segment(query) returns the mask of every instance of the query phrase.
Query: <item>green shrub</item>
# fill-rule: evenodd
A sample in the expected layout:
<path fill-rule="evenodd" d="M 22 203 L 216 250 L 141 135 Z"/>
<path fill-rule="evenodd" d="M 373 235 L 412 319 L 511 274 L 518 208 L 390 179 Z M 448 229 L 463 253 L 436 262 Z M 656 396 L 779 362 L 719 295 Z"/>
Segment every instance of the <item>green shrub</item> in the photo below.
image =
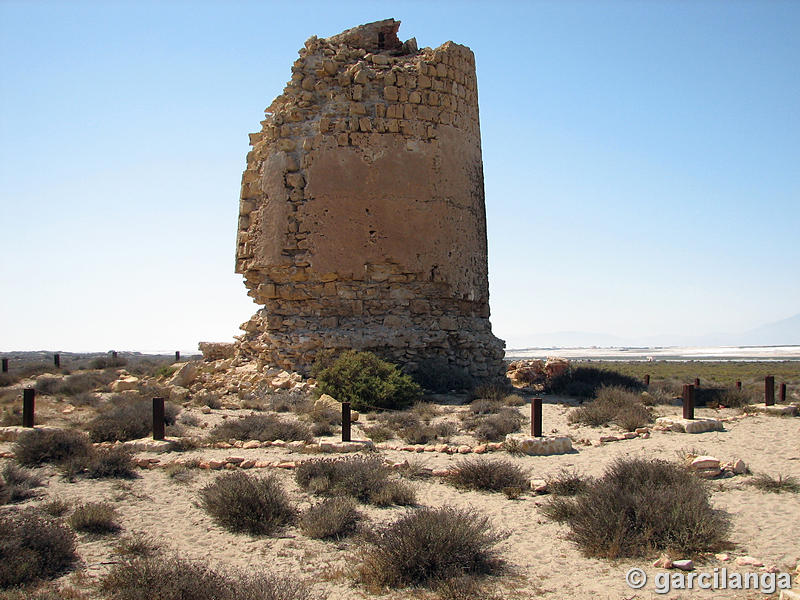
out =
<path fill-rule="evenodd" d="M 415 585 L 434 585 L 442 580 L 461 575 L 477 575 L 498 572 L 502 565 L 494 546 L 506 536 L 495 531 L 487 518 L 469 510 L 462 510 L 450 507 L 436 508 L 422 508 L 409 513 L 392 523 L 366 533 L 368 546 L 364 549 L 358 571 L 358 576 L 361 582 L 374 589 Z"/>
<path fill-rule="evenodd" d="M 393 504 L 405 505 L 414 503 L 415 499 L 413 489 L 390 480 L 391 471 L 379 459 L 356 456 L 340 459 L 318 459 L 306 461 L 297 466 L 295 477 L 297 483 L 305 490 L 318 495 L 339 496 L 350 496 L 361 502 L 372 503 L 382 506 Z"/>
<path fill-rule="evenodd" d="M 371 409 L 401 409 L 410 405 L 421 396 L 421 388 L 408 375 L 404 374 L 394 365 L 381 359 L 369 352 L 344 351 L 328 365 L 330 357 L 324 356 L 317 360 L 313 372 L 318 382 L 317 390 L 321 394 L 329 394 L 341 402 L 349 401 L 353 410 L 364 411 Z"/>
<path fill-rule="evenodd" d="M 711 508 L 708 493 L 704 483 L 680 466 L 659 460 L 619 458 L 609 466 L 602 477 L 590 483 L 586 492 L 571 498 L 555 496 L 543 512 L 551 518 L 565 522 L 571 529 L 570 537 L 587 556 L 609 558 L 646 556 L 662 551 L 670 551 L 684 556 L 716 550 L 724 545 L 730 524 L 727 516 Z"/>
<path fill-rule="evenodd" d="M 110 441 L 125 441 L 147 437 L 152 433 L 153 417 L 152 398 L 135 398 L 115 397 L 110 407 L 90 421 L 87 427 L 91 440 L 95 442 Z M 181 408 L 170 402 L 165 402 L 165 415 L 164 419 L 167 426 L 174 425 Z"/>
<path fill-rule="evenodd" d="M 284 420 L 272 414 L 260 414 L 256 415 L 249 415 L 241 419 L 229 419 L 214 428 L 210 433 L 211 440 L 227 440 L 231 439 L 244 440 L 273 441 L 277 440 L 292 441 L 298 440 L 307 441 L 314 439 L 310 428 L 306 423 Z"/>
<path fill-rule="evenodd" d="M 93 448 L 88 437 L 83 433 L 71 430 L 49 429 L 33 429 L 20 435 L 15 444 L 14 451 L 17 461 L 23 466 L 37 466 L 45 463 L 62 464 L 74 458 L 88 456 L 92 453 Z"/>
<path fill-rule="evenodd" d="M 89 502 L 76 507 L 68 519 L 68 523 L 77 531 L 96 534 L 109 534 L 116 533 L 122 529 L 117 522 L 118 515 L 114 507 L 107 503 Z"/>
<path fill-rule="evenodd" d="M 340 539 L 354 532 L 361 517 L 355 506 L 354 499 L 347 497 L 328 498 L 305 511 L 300 517 L 299 526 L 306 536 L 316 539 Z"/>
<path fill-rule="evenodd" d="M 624 429 L 632 431 L 654 421 L 651 411 L 643 404 L 641 395 L 619 387 L 603 387 L 598 390 L 596 399 L 571 411 L 568 416 L 569 424 L 580 423 L 591 426 L 603 426 L 613 422 Z"/>
<path fill-rule="evenodd" d="M 516 488 L 522 490 L 528 487 L 529 480 L 520 467 L 507 460 L 491 460 L 481 457 L 460 461 L 445 480 L 456 487 L 493 492 L 501 492 L 507 488 Z"/>
<path fill-rule="evenodd" d="M 76 542 L 74 533 L 65 526 L 46 517 L 34 510 L 26 510 L 17 512 L 0 514 L 0 589 L 58 576 L 72 566 L 77 558 L 75 554 Z"/>
<path fill-rule="evenodd" d="M 261 574 L 228 573 L 213 569 L 207 565 L 174 557 L 155 556 L 116 563 L 101 580 L 100 588 L 108 600 L 314 600 L 316 597 L 305 584 L 293 578 Z"/>
<path fill-rule="evenodd" d="M 297 515 L 297 511 L 288 498 L 274 474 L 259 478 L 240 471 L 235 471 L 220 476 L 213 482 L 200 490 L 201 504 L 217 523 L 231 532 L 245 532 L 256 535 L 269 535 L 281 526 L 293 523 Z"/>
<path fill-rule="evenodd" d="M 34 488 L 40 487 L 44 484 L 39 477 L 29 471 L 20 468 L 11 463 L 7 463 L 0 474 L 0 505 L 19 502 L 32 497 L 36 494 Z"/>
<path fill-rule="evenodd" d="M 582 397 L 593 397 L 601 387 L 620 387 L 632 391 L 644 391 L 644 385 L 641 380 L 612 370 L 580 366 L 570 368 L 567 372 L 555 377 L 548 382 L 548 388 L 551 393 Z"/>

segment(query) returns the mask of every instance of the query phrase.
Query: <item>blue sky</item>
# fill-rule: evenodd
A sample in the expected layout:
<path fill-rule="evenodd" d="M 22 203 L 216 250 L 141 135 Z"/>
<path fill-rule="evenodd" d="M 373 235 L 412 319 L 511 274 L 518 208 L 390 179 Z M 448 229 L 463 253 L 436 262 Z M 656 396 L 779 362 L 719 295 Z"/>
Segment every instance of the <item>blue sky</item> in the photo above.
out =
<path fill-rule="evenodd" d="M 194 349 L 198 340 L 228 340 L 257 308 L 246 295 L 241 277 L 233 273 L 239 186 L 250 133 L 259 130 L 264 108 L 282 91 L 299 48 L 310 35 L 329 36 L 361 23 L 392 17 L 401 20 L 400 39 L 416 37 L 420 46 L 436 46 L 450 39 L 470 46 L 476 54 L 485 174 L 492 319 L 495 332 L 517 347 L 531 334 L 568 330 L 593 331 L 631 337 L 744 330 L 800 313 L 800 2 L 294 2 L 0 2 L 0 280 L 3 286 L 0 349 Z"/>

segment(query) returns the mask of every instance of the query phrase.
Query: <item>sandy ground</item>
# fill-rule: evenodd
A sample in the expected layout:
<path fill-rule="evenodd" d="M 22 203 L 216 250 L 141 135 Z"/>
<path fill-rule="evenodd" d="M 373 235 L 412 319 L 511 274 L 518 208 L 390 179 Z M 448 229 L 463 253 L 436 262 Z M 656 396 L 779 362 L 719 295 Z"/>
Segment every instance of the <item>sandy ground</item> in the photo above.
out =
<path fill-rule="evenodd" d="M 178 483 L 167 476 L 163 469 L 141 470 L 141 477 L 132 481 L 96 480 L 64 481 L 53 468 L 38 469 L 48 482 L 40 497 L 23 503 L 30 506 L 58 496 L 74 504 L 89 501 L 109 501 L 120 511 L 123 534 L 146 532 L 180 555 L 219 566 L 269 570 L 312 581 L 316 590 L 332 599 L 375 598 L 352 582 L 346 575 L 359 549 L 357 541 L 325 542 L 307 539 L 296 527 L 287 528 L 277 537 L 254 537 L 226 532 L 196 505 L 199 489 L 219 476 L 219 472 L 198 470 L 189 483 Z M 608 599 L 679 598 L 763 598 L 757 591 L 676 591 L 656 595 L 653 580 L 662 569 L 651 567 L 652 559 L 612 561 L 587 558 L 567 538 L 568 528 L 545 519 L 540 511 L 548 496 L 529 493 L 513 501 L 500 494 L 459 491 L 436 479 L 413 481 L 420 505 L 474 508 L 490 517 L 496 527 L 510 532 L 499 548 L 508 565 L 508 575 L 493 580 L 498 597 L 511 599 L 542 598 Z M 638 438 L 595 446 L 578 445 L 571 454 L 546 457 L 516 457 L 501 451 L 487 455 L 493 459 L 505 458 L 522 466 L 533 478 L 545 478 L 565 467 L 590 475 L 600 475 L 607 464 L 618 456 L 637 456 L 677 461 L 682 451 L 692 449 L 726 461 L 741 457 L 753 472 L 800 476 L 800 418 L 759 415 L 726 424 L 726 431 L 696 434 L 654 431 L 649 439 Z M 800 494 L 764 493 L 748 485 L 747 475 L 710 482 L 713 505 L 730 513 L 732 520 L 732 556 L 750 555 L 785 572 L 793 572 L 800 559 Z M 103 574 L 115 558 L 112 552 L 116 537 L 80 536 L 78 550 L 86 573 L 91 579 Z M 616 429 L 568 426 L 566 416 L 569 408 L 554 397 L 545 397 L 544 431 L 594 440 Z M 255 449 L 204 449 L 179 454 L 139 454 L 167 460 L 175 458 L 244 456 L 248 458 L 301 460 L 310 457 L 274 447 Z M 432 468 L 447 468 L 464 457 L 435 453 L 412 453 L 390 450 L 379 453 L 392 461 L 413 460 Z M 292 471 L 274 469 L 302 510 L 314 501 L 295 484 Z M 411 508 L 361 508 L 372 523 L 392 521 Z M 643 568 L 650 582 L 641 590 L 633 590 L 625 584 L 625 573 L 632 567 Z M 709 571 L 726 566 L 741 573 L 760 569 L 723 563 L 712 557 L 697 565 L 697 571 Z M 432 597 L 421 590 L 398 590 L 382 597 L 389 599 Z M 697 416 L 732 415 L 735 411 L 698 409 Z M 658 406 L 657 415 L 678 415 L 679 407 Z M 201 419 L 213 425 L 226 410 L 205 416 L 194 410 Z M 0 451 L 11 451 L 12 443 L 1 442 Z M 354 426 L 354 439 L 360 438 L 358 426 Z M 528 405 L 519 409 L 527 415 Z M 16 510 L 18 505 L 0 510 Z"/>
<path fill-rule="evenodd" d="M 779 360 L 800 360 L 800 346 L 785 346 L 670 347 L 588 347 L 507 349 L 506 354 L 507 359 L 535 358 L 544 359 L 550 356 L 586 360 L 671 360 L 675 361 L 698 360 L 720 360 L 724 361 L 735 360 L 760 361 Z"/>

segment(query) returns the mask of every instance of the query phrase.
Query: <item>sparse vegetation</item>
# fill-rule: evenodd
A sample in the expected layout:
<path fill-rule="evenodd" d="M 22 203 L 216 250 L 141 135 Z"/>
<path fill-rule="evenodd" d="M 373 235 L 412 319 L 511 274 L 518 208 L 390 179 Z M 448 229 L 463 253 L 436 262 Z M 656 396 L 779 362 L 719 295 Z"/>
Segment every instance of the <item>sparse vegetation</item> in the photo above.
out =
<path fill-rule="evenodd" d="M 256 415 L 249 415 L 242 419 L 230 419 L 215 427 L 210 433 L 211 439 L 220 440 L 227 440 L 231 439 L 244 440 L 273 441 L 278 440 L 291 441 L 295 440 L 310 441 L 313 437 L 310 427 L 305 423 L 296 421 L 284 420 L 274 414 L 260 414 Z"/>
<path fill-rule="evenodd" d="M 315 600 L 315 596 L 306 585 L 293 578 L 286 578 L 265 574 L 226 573 L 197 562 L 192 562 L 175 557 L 154 556 L 127 561 L 113 566 L 109 573 L 102 578 L 100 588 L 109 600 Z M 151 584 L 155 581 L 159 582 L 158 587 Z"/>
<path fill-rule="evenodd" d="M 492 460 L 481 457 L 460 461 L 447 478 L 448 482 L 456 487 L 493 492 L 502 492 L 506 489 L 513 489 L 524 490 L 528 485 L 528 479 L 520 467 L 510 461 L 498 459 Z"/>
<path fill-rule="evenodd" d="M 567 372 L 555 377 L 549 382 L 548 386 L 551 393 L 579 397 L 594 397 L 602 387 L 613 387 L 622 388 L 629 391 L 641 391 L 645 388 L 641 380 L 606 368 L 578 366 L 573 365 Z"/>
<path fill-rule="evenodd" d="M 89 502 L 76 507 L 68 519 L 68 523 L 77 531 L 95 534 L 111 534 L 119 532 L 121 528 L 117 521 L 119 516 L 113 506 L 107 503 L 99 502 Z"/>
<path fill-rule="evenodd" d="M 780 493 L 784 492 L 789 493 L 800 493 L 800 482 L 795 477 L 779 474 L 776 478 L 764 473 L 760 473 L 752 477 L 748 483 L 754 487 L 765 492 Z"/>
<path fill-rule="evenodd" d="M 75 550 L 76 544 L 75 535 L 64 525 L 44 516 L 37 511 L 30 509 L 22 511 L 0 514 L 0 588 L 6 588 L 54 577 L 71 567 L 76 559 Z"/>
<path fill-rule="evenodd" d="M 321 394 L 329 394 L 340 402 L 349 401 L 353 409 L 359 411 L 374 409 L 400 409 L 410 406 L 421 395 L 421 387 L 407 375 L 402 373 L 394 364 L 387 362 L 368 352 L 345 351 L 334 358 L 334 354 L 322 353 L 315 364 L 313 374 L 318 380 L 317 391 Z"/>
<path fill-rule="evenodd" d="M 7 463 L 0 474 L 0 505 L 19 502 L 32 497 L 36 494 L 35 488 L 41 487 L 43 483 L 40 477 L 26 470 L 18 467 L 12 463 Z"/>
<path fill-rule="evenodd" d="M 392 472 L 377 458 L 369 458 L 357 456 L 341 459 L 316 459 L 303 462 L 296 469 L 295 478 L 300 487 L 307 491 L 318 495 L 337 496 L 350 496 L 361 502 L 385 506 L 393 504 L 406 505 L 415 503 L 415 494 L 408 484 L 390 478 Z"/>
<path fill-rule="evenodd" d="M 519 431 L 523 420 L 518 409 L 511 407 L 503 407 L 492 403 L 485 405 L 481 403 L 480 406 L 497 411 L 486 414 L 475 413 L 471 411 L 464 416 L 463 424 L 466 429 L 472 432 L 475 437 L 482 441 L 502 441 L 507 434 Z"/>
<path fill-rule="evenodd" d="M 575 470 L 561 469 L 556 475 L 547 479 L 547 491 L 553 495 L 562 496 L 573 496 L 586 493 L 589 489 L 592 480 L 580 474 Z"/>
<path fill-rule="evenodd" d="M 70 505 L 66 500 L 56 497 L 44 502 L 38 506 L 39 510 L 48 515 L 55 518 L 61 517 L 69 511 Z"/>
<path fill-rule="evenodd" d="M 150 558 L 158 555 L 163 552 L 163 548 L 161 544 L 153 538 L 143 533 L 139 532 L 124 537 L 119 540 L 114 550 L 115 553 L 121 556 L 129 558 Z"/>
<path fill-rule="evenodd" d="M 572 410 L 567 417 L 570 424 L 579 423 L 595 427 L 607 425 L 613 422 L 627 431 L 631 431 L 646 425 L 654 420 L 650 409 L 644 405 L 640 394 L 618 387 L 603 387 L 598 390 L 595 400 Z"/>
<path fill-rule="evenodd" d="M 305 511 L 300 517 L 299 526 L 306 536 L 316 539 L 340 539 L 354 532 L 361 517 L 352 498 L 346 497 L 336 497 L 327 499 Z"/>
<path fill-rule="evenodd" d="M 409 513 L 394 522 L 366 533 L 368 546 L 364 549 L 358 571 L 359 580 L 374 591 L 386 587 L 403 587 L 413 585 L 434 585 L 448 578 L 464 575 L 479 575 L 497 572 L 503 567 L 494 546 L 506 536 L 495 531 L 487 518 L 475 512 L 448 507 L 436 508 L 422 508 Z"/>
<path fill-rule="evenodd" d="M 710 507 L 708 492 L 703 482 L 678 465 L 659 460 L 621 458 L 610 464 L 602 477 L 588 484 L 587 491 L 573 497 L 555 496 L 543 512 L 551 518 L 567 523 L 571 530 L 570 537 L 586 555 L 608 558 L 647 556 L 660 551 L 671 551 L 684 556 L 716 550 L 724 544 L 729 528 L 728 516 Z"/>
<path fill-rule="evenodd" d="M 219 476 L 215 481 L 200 490 L 201 504 L 217 523 L 232 532 L 244 532 L 256 535 L 269 535 L 280 527 L 294 522 L 297 515 L 297 509 L 292 505 L 274 473 L 261 477 L 252 476 L 240 471 L 233 472 Z"/>
<path fill-rule="evenodd" d="M 91 439 L 95 442 L 110 441 L 125 441 L 147 437 L 152 431 L 153 415 L 152 400 L 143 397 L 129 398 L 119 396 L 112 399 L 112 403 L 110 407 L 90 421 L 87 427 Z M 177 416 L 181 409 L 173 403 L 165 402 L 165 424 L 169 426 L 175 424 Z"/>

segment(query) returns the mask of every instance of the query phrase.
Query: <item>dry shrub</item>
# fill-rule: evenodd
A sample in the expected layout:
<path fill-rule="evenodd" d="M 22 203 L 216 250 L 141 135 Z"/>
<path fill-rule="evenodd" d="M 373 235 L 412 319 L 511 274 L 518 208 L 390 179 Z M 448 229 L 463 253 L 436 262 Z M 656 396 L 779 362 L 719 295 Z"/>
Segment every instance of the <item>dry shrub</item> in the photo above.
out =
<path fill-rule="evenodd" d="M 292 578 L 261 574 L 228 573 L 213 569 L 207 565 L 178 558 L 158 556 L 131 560 L 114 565 L 100 583 L 100 588 L 109 600 L 315 600 L 315 596 L 306 585 Z"/>
<path fill-rule="evenodd" d="M 107 503 L 88 502 L 84 504 L 77 506 L 68 519 L 68 523 L 77 531 L 96 534 L 112 534 L 121 531 L 121 526 L 117 523 L 118 515 L 114 507 Z"/>
<path fill-rule="evenodd" d="M 18 467 L 12 463 L 7 463 L 0 474 L 0 505 L 19 502 L 32 497 L 37 493 L 33 489 L 43 485 L 41 478 L 27 470 Z"/>
<path fill-rule="evenodd" d="M 659 460 L 620 458 L 611 464 L 601 478 L 590 483 L 587 491 L 572 498 L 556 496 L 543 511 L 548 517 L 567 523 L 571 530 L 570 537 L 586 555 L 606 558 L 639 557 L 667 551 L 683 555 L 689 555 L 714 551 L 723 546 L 730 526 L 727 515 L 711 509 L 708 492 L 703 482 L 678 465 Z"/>
<path fill-rule="evenodd" d="M 772 477 L 765 473 L 761 473 L 754 476 L 748 483 L 760 490 L 765 492 L 780 493 L 784 492 L 791 493 L 800 493 L 800 482 L 794 476 L 787 476 L 780 474 L 776 477 Z"/>
<path fill-rule="evenodd" d="M 350 496 L 361 502 L 384 506 L 392 504 L 405 505 L 413 504 L 415 500 L 414 490 L 407 485 L 390 479 L 391 471 L 377 458 L 370 458 L 358 456 L 341 459 L 318 459 L 306 461 L 297 466 L 295 477 L 297 483 L 305 490 L 318 495 L 337 496 Z"/>
<path fill-rule="evenodd" d="M 273 441 L 277 440 L 292 441 L 298 440 L 309 441 L 313 438 L 310 428 L 307 424 L 294 421 L 285 421 L 272 414 L 261 414 L 257 415 L 249 415 L 242 419 L 229 419 L 214 428 L 210 433 L 210 438 L 218 440 L 227 440 L 232 439 L 245 440 Z"/>
<path fill-rule="evenodd" d="M 56 497 L 39 505 L 38 509 L 49 516 L 57 518 L 62 516 L 68 512 L 70 508 L 70 504 L 62 498 Z"/>
<path fill-rule="evenodd" d="M 359 580 L 372 589 L 418 585 L 434 585 L 442 580 L 462 575 L 477 575 L 493 573 L 500 570 L 502 566 L 494 546 L 507 535 L 496 532 L 491 525 L 488 518 L 473 511 L 447 507 L 416 509 L 392 523 L 366 533 L 367 547 L 363 550 L 358 572 Z"/>
<path fill-rule="evenodd" d="M 595 400 L 571 411 L 568 416 L 569 424 L 580 423 L 591 426 L 603 426 L 613 422 L 629 432 L 653 422 L 652 412 L 643 404 L 641 395 L 620 387 L 601 387 Z"/>
<path fill-rule="evenodd" d="M 355 501 L 348 497 L 329 498 L 307 510 L 300 516 L 299 527 L 307 537 L 318 539 L 340 539 L 349 535 L 355 531 L 361 516 L 355 507 Z"/>
<path fill-rule="evenodd" d="M 0 515 L 0 589 L 54 577 L 62 573 L 72 566 L 76 559 L 75 550 L 76 542 L 74 533 L 62 524 L 45 517 L 33 509 Z"/>
<path fill-rule="evenodd" d="M 180 463 L 172 463 L 166 467 L 164 471 L 167 477 L 176 482 L 181 483 L 187 483 L 193 479 L 195 475 L 194 470 L 189 465 Z"/>
<path fill-rule="evenodd" d="M 158 555 L 163 552 L 163 546 L 156 540 L 144 533 L 140 532 L 124 537 L 120 539 L 114 549 L 114 553 L 121 556 L 129 558 L 150 558 Z"/>
<path fill-rule="evenodd" d="M 93 600 L 90 595 L 74 587 L 60 586 L 54 582 L 43 585 L 37 584 L 32 584 L 29 586 L 12 588 L 7 590 L 0 590 L 0 600 Z"/>
<path fill-rule="evenodd" d="M 226 529 L 233 532 L 244 532 L 256 535 L 269 535 L 280 527 L 294 522 L 298 512 L 291 503 L 274 473 L 263 477 L 252 476 L 240 471 L 234 471 L 220 476 L 213 482 L 200 490 L 201 505 L 212 517 L 216 522 Z"/>
<path fill-rule="evenodd" d="M 581 397 L 592 397 L 603 387 L 616 387 L 631 391 L 640 391 L 644 389 L 644 385 L 639 379 L 614 371 L 592 367 L 575 367 L 560 375 L 555 377 L 547 383 L 550 393 Z"/>
<path fill-rule="evenodd" d="M 384 442 L 394 437 L 394 432 L 389 428 L 382 425 L 373 425 L 375 426 L 361 428 L 362 432 L 371 440 L 376 443 Z"/>
<path fill-rule="evenodd" d="M 501 384 L 488 384 L 477 386 L 473 391 L 473 396 L 477 399 L 487 400 L 498 403 L 501 403 L 508 393 L 512 388 L 509 383 Z"/>
<path fill-rule="evenodd" d="M 562 496 L 574 496 L 585 493 L 589 490 L 592 479 L 579 474 L 576 470 L 568 470 L 563 468 L 555 475 L 547 480 L 547 491 L 553 495 Z"/>
<path fill-rule="evenodd" d="M 457 432 L 457 428 L 453 423 L 447 422 L 441 422 L 434 425 L 418 425 L 401 429 L 399 433 L 400 437 L 409 444 L 427 444 L 433 442 L 438 442 L 445 443 Z"/>
<path fill-rule="evenodd" d="M 499 401 L 484 399 L 476 399 L 471 402 L 469 406 L 469 410 L 471 414 L 478 415 L 494 414 L 500 411 L 503 405 Z"/>
<path fill-rule="evenodd" d="M 504 439 L 507 434 L 519 431 L 522 423 L 522 416 L 516 408 L 499 406 L 496 413 L 484 414 L 476 414 L 468 413 L 463 419 L 463 423 L 465 428 L 473 433 L 475 437 L 482 441 L 500 441 Z"/>
<path fill-rule="evenodd" d="M 517 407 L 524 406 L 526 402 L 522 397 L 516 394 L 510 394 L 505 397 L 503 401 L 504 405 L 512 407 Z"/>
<path fill-rule="evenodd" d="M 72 459 L 89 456 L 92 452 L 93 448 L 88 437 L 83 433 L 71 430 L 49 429 L 34 429 L 25 432 L 18 438 L 14 447 L 14 451 L 17 461 L 24 466 L 37 466 L 45 463 L 62 464 Z"/>
<path fill-rule="evenodd" d="M 525 489 L 528 485 L 529 480 L 520 467 L 507 460 L 491 460 L 482 457 L 467 459 L 459 462 L 451 473 L 446 479 L 449 483 L 457 487 L 469 489 L 496 492 L 501 492 L 505 489 Z"/>
<path fill-rule="evenodd" d="M 499 600 L 498 595 L 492 595 L 486 584 L 481 578 L 474 575 L 459 575 L 436 582 L 433 587 L 437 595 L 437 600 L 475 600 L 480 598 L 482 600 Z"/>
<path fill-rule="evenodd" d="M 148 437 L 152 432 L 153 417 L 152 408 L 152 399 L 136 398 L 128 398 L 119 396 L 112 399 L 112 403 L 107 410 L 97 416 L 87 425 L 87 429 L 93 442 L 110 441 L 108 442 L 123 441 Z M 165 402 L 165 424 L 169 426 L 174 425 L 181 408 L 170 402 Z"/>

